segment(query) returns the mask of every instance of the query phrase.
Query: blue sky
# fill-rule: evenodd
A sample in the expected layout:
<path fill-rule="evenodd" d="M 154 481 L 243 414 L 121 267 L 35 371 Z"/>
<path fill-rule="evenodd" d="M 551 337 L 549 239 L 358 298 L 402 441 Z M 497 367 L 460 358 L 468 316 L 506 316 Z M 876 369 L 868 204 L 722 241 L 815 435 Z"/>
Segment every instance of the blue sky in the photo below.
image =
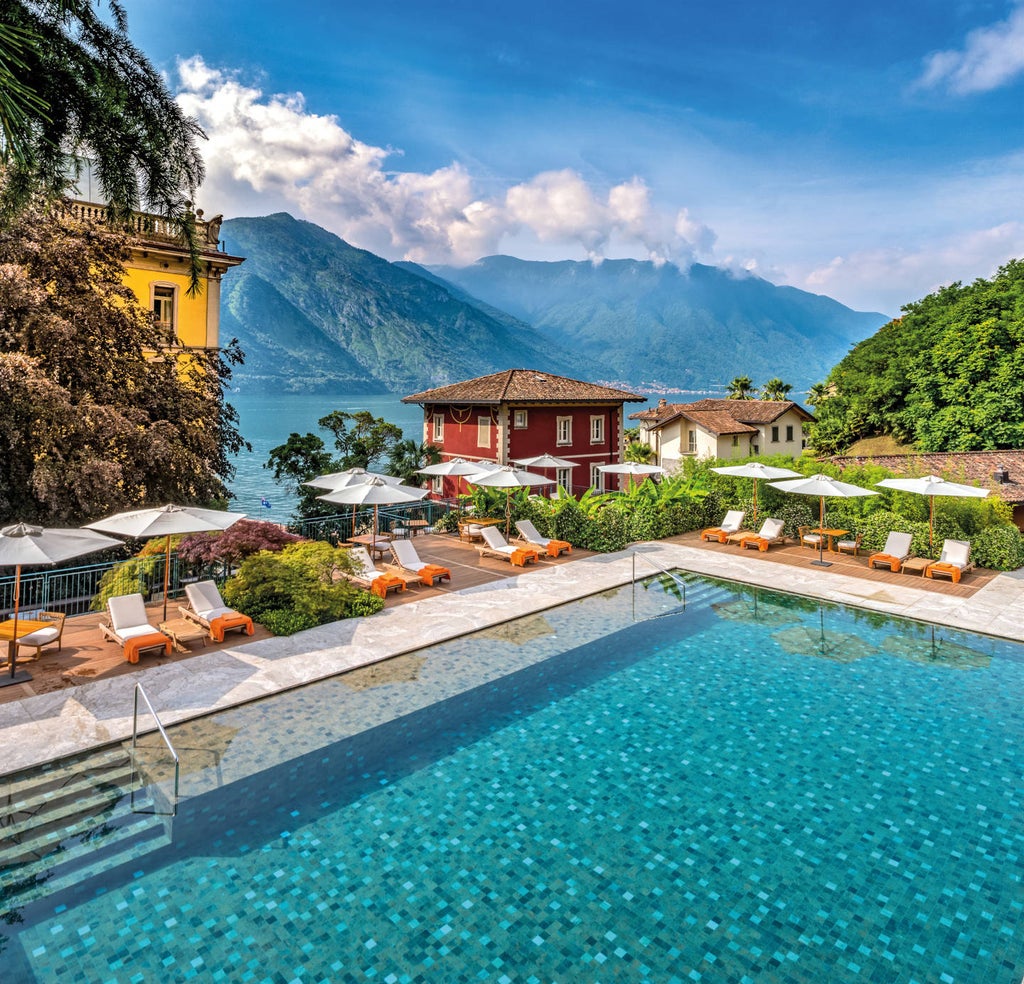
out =
<path fill-rule="evenodd" d="M 497 4 L 482 0 L 268 3 L 135 0 L 128 8 L 130 32 L 210 135 L 204 149 L 209 174 L 198 203 L 210 213 L 258 215 L 287 209 L 387 258 L 462 263 L 497 251 L 537 259 L 632 257 L 722 265 L 834 297 L 856 308 L 890 312 L 947 282 L 991 275 L 1001 262 L 1024 254 L 1024 0 L 973 3 L 944 0 L 862 0 L 858 5 L 648 0 Z"/>

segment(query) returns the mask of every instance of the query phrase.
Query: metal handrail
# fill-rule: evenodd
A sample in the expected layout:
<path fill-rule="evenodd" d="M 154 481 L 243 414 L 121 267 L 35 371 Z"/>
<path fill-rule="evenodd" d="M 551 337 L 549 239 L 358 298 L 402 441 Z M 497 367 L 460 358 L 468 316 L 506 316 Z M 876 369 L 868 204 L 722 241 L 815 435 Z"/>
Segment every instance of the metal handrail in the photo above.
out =
<path fill-rule="evenodd" d="M 686 582 L 680 577 L 657 564 L 645 555 L 638 555 L 658 572 L 668 577 L 682 588 L 682 610 L 686 609 Z M 636 610 L 636 600 L 635 587 L 637 579 L 636 568 L 637 551 L 634 550 L 631 555 L 632 559 L 632 613 L 633 621 L 637 621 Z M 662 617 L 661 615 L 654 615 L 647 618 Z M 661 614 L 674 614 L 674 611 Z"/>
<path fill-rule="evenodd" d="M 175 763 L 174 786 L 174 795 L 169 816 L 175 817 L 179 794 L 180 768 L 180 759 L 141 683 L 135 683 L 134 693 L 133 724 L 131 751 L 132 765 L 132 804 L 134 810 L 134 784 L 136 760 L 136 752 L 138 732 L 138 718 L 139 696 L 143 698 L 155 722 L 161 736 Z M 142 813 L 159 813 L 154 811 L 135 811 Z"/>

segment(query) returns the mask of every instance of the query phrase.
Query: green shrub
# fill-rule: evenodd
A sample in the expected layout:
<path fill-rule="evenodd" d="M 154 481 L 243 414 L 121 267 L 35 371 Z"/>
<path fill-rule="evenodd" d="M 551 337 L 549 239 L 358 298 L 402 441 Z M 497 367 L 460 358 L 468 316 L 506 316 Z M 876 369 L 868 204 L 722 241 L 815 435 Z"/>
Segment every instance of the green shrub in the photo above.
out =
<path fill-rule="evenodd" d="M 625 528 L 625 534 L 626 542 L 632 542 L 656 540 L 662 536 L 662 526 L 655 503 L 649 500 L 641 500 L 633 503 L 630 514 L 626 517 Z"/>
<path fill-rule="evenodd" d="M 304 541 L 274 553 L 264 551 L 246 558 L 235 575 L 227 581 L 222 593 L 227 604 L 249 615 L 277 634 L 274 625 L 291 632 L 380 608 L 359 600 L 366 592 L 346 580 L 336 578 L 339 573 L 347 570 L 350 563 L 347 552 L 322 541 Z M 266 622 L 268 615 L 272 624 Z"/>
<path fill-rule="evenodd" d="M 259 620 L 261 625 L 276 636 L 288 636 L 300 631 L 315 627 L 319 624 L 313 616 L 307 613 L 281 609 L 271 609 L 262 613 Z"/>
<path fill-rule="evenodd" d="M 458 530 L 459 515 L 457 511 L 449 510 L 436 518 L 433 522 L 433 527 L 436 533 L 452 533 Z"/>
<path fill-rule="evenodd" d="M 578 542 L 583 548 L 601 552 L 612 552 L 624 549 L 629 540 L 626 517 L 616 510 L 604 509 L 593 518 L 585 521 L 586 525 Z"/>
<path fill-rule="evenodd" d="M 984 528 L 971 539 L 972 547 L 971 558 L 977 565 L 991 569 L 1006 571 L 1024 567 L 1024 537 L 1015 525 L 1009 524 L 1002 524 Z"/>
<path fill-rule="evenodd" d="M 385 604 L 384 600 L 371 592 L 363 590 L 355 592 L 347 599 L 343 617 L 359 617 L 375 614 L 384 608 Z"/>
<path fill-rule="evenodd" d="M 586 534 L 587 520 L 574 500 L 569 499 L 563 502 L 554 517 L 554 537 L 561 540 L 589 549 L 585 542 L 588 538 Z"/>
<path fill-rule="evenodd" d="M 914 521 L 892 512 L 880 510 L 865 518 L 855 531 L 863 535 L 862 547 L 868 552 L 877 552 L 883 548 L 888 535 L 891 531 L 912 533 L 911 554 L 921 557 L 937 557 L 942 542 L 937 539 L 934 553 L 929 545 L 929 529 L 927 521 Z"/>

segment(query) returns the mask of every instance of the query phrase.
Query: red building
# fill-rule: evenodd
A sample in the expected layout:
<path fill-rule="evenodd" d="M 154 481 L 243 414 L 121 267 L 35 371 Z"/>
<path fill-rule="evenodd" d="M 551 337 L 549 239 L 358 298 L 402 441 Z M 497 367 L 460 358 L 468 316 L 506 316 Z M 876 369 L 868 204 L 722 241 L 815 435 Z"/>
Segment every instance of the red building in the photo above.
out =
<path fill-rule="evenodd" d="M 401 402 L 422 404 L 424 412 L 424 440 L 442 449 L 442 461 L 457 457 L 506 464 L 547 453 L 577 463 L 576 467 L 540 472 L 577 494 L 588 488 L 619 488 L 618 475 L 602 476 L 596 466 L 621 461 L 624 450 L 624 403 L 645 401 L 644 397 L 630 392 L 528 369 L 513 369 L 405 396 Z M 467 490 L 462 479 L 446 478 L 435 482 L 434 491 L 447 497 Z"/>

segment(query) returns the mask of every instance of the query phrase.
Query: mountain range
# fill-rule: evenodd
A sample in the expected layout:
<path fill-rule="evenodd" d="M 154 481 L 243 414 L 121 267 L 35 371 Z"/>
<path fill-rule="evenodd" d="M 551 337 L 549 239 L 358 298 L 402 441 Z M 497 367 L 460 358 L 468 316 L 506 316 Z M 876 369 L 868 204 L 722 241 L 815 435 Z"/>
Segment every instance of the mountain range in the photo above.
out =
<path fill-rule="evenodd" d="M 510 368 L 529 367 L 563 375 L 645 389 L 717 390 L 735 375 L 749 375 L 757 384 L 777 375 L 800 390 L 821 379 L 857 343 L 889 320 L 887 315 L 854 311 L 829 298 L 697 263 L 685 270 L 673 265 L 631 260 L 540 262 L 493 255 L 465 268 L 394 263 L 352 246 L 319 226 L 281 214 L 226 220 L 221 231 L 228 252 L 247 258 L 222 284 L 221 338 L 237 337 L 247 358 L 233 373 L 240 389 L 291 392 L 404 393 Z"/>

